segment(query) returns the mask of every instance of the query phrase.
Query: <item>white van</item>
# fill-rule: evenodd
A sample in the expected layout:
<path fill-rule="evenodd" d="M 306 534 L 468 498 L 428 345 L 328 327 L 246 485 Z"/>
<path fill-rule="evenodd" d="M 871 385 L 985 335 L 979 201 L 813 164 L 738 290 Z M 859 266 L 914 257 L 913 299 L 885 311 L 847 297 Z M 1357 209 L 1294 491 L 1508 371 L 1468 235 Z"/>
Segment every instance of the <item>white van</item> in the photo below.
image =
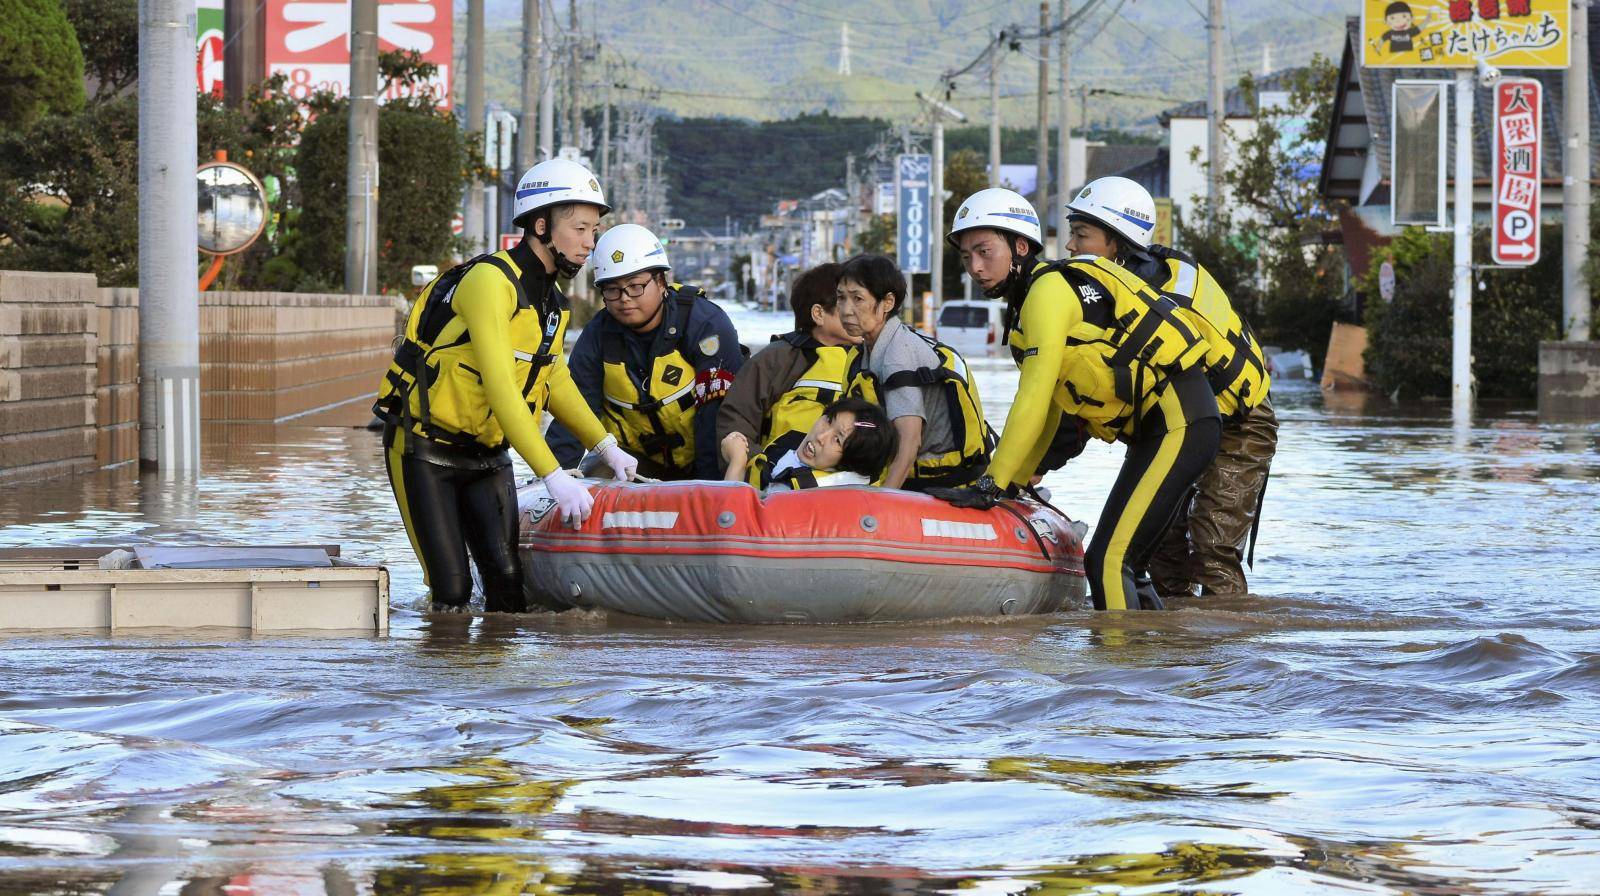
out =
<path fill-rule="evenodd" d="M 1001 352 L 1003 301 L 951 301 L 945 303 L 939 312 L 935 338 L 960 352 L 965 357 L 978 358 Z"/>

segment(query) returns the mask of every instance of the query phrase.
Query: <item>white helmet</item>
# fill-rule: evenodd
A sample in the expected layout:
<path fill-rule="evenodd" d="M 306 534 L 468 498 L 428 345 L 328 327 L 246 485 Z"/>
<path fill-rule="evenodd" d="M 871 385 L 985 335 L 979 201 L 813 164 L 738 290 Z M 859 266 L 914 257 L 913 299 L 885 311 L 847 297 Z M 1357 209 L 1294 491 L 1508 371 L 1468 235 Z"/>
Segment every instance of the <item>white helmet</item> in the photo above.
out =
<path fill-rule="evenodd" d="M 1020 236 L 1031 242 L 1036 252 L 1043 249 L 1040 221 L 1036 211 L 1023 196 L 1012 190 L 996 187 L 978 191 L 967 198 L 959 208 L 947 240 L 952 247 L 959 248 L 958 235 L 967 230 L 984 228 L 998 230 Z"/>
<path fill-rule="evenodd" d="M 591 256 L 594 280 L 596 284 L 621 278 L 645 270 L 668 270 L 671 266 L 663 246 L 659 239 L 645 227 L 635 224 L 625 223 L 611 227 L 599 239 Z"/>
<path fill-rule="evenodd" d="M 584 203 L 599 206 L 602 215 L 610 211 L 597 179 L 587 168 L 575 162 L 557 158 L 544 161 L 528 169 L 520 179 L 515 194 L 513 225 L 526 228 L 533 213 L 550 206 L 574 203 Z"/>
<path fill-rule="evenodd" d="M 1142 249 L 1149 247 L 1155 224 L 1155 204 L 1148 191 L 1135 181 L 1119 176 L 1108 176 L 1099 178 L 1087 184 L 1067 206 L 1068 220 L 1079 217 L 1110 230 L 1113 234 L 1130 242 Z"/>

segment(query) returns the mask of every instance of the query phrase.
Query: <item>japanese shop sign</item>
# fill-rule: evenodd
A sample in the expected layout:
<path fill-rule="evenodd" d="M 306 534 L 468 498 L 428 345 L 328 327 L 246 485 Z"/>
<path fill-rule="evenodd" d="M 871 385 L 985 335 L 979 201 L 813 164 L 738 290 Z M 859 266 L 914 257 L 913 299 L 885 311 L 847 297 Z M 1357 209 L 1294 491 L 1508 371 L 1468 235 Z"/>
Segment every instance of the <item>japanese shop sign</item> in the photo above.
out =
<path fill-rule="evenodd" d="M 1531 79 L 1505 79 L 1494 87 L 1494 122 L 1491 159 L 1493 185 L 1491 258 L 1498 265 L 1531 265 L 1539 259 L 1540 250 L 1541 148 L 1541 83 Z"/>
<path fill-rule="evenodd" d="M 196 0 L 197 56 L 196 60 L 197 86 L 200 93 L 213 95 L 219 98 L 223 95 L 224 40 L 224 9 L 223 0 Z"/>
<path fill-rule="evenodd" d="M 1468 68 L 1480 58 L 1499 68 L 1566 68 L 1569 63 L 1569 0 L 1363 0 L 1362 27 L 1362 65 L 1368 67 L 1421 67 Z"/>
<path fill-rule="evenodd" d="M 266 7 L 265 51 L 267 75 L 285 73 L 290 95 L 302 101 L 318 90 L 328 90 L 342 96 L 349 93 L 349 40 L 351 9 L 350 0 L 263 0 Z M 441 108 L 449 108 L 452 67 L 452 6 L 449 0 L 380 0 L 377 11 L 379 51 L 414 50 L 439 69 L 426 87 Z M 392 86 L 378 97 L 380 103 L 400 97 L 402 88 Z"/>

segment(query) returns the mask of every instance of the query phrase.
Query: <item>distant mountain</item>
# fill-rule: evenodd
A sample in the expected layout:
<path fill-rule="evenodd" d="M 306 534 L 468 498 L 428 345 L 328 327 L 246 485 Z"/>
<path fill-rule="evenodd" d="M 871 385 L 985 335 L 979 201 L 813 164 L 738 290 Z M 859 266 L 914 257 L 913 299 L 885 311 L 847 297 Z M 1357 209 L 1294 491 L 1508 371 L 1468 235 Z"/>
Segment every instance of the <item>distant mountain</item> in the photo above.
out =
<path fill-rule="evenodd" d="M 584 0 L 577 5 L 581 31 L 598 38 L 619 100 L 656 88 L 655 104 L 676 115 L 778 119 L 809 111 L 906 121 L 917 115 L 916 91 L 934 92 L 942 72 L 960 70 L 977 57 L 993 33 L 1007 24 L 1037 29 L 1038 4 L 1024 0 L 915 0 L 879 5 L 850 0 Z M 1074 102 L 1074 111 L 1097 125 L 1152 130 L 1155 114 L 1167 106 L 1203 97 L 1206 72 L 1206 28 L 1193 0 L 1071 0 L 1080 15 L 1073 41 L 1071 81 L 1074 90 L 1087 86 L 1101 92 Z M 1343 20 L 1355 5 L 1345 0 L 1228 0 L 1225 54 L 1230 82 L 1243 72 L 1300 65 L 1315 52 L 1336 55 L 1344 36 Z M 517 106 L 521 47 L 521 0 L 489 0 L 486 56 L 490 100 Z M 1007 124 L 1025 126 L 1036 117 L 1037 39 L 1006 55 L 1001 71 L 1002 117 Z M 976 120 L 987 115 L 988 77 L 982 66 L 958 78 L 952 103 Z M 844 29 L 848 29 L 850 75 L 838 74 Z M 591 63 L 584 81 L 600 84 L 607 68 Z M 560 29 L 567 28 L 567 3 L 554 0 Z"/>

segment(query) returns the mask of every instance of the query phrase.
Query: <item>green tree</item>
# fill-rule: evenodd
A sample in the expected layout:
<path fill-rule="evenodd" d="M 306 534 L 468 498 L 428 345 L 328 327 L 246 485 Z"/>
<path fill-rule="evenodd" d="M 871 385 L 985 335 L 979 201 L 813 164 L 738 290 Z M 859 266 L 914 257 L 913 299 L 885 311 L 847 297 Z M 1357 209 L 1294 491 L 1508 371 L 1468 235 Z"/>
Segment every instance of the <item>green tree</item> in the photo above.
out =
<path fill-rule="evenodd" d="M 1288 77 L 1286 106 L 1258 108 L 1255 131 L 1234 145 L 1221 178 L 1233 204 L 1210 216 L 1206 202 L 1199 202 L 1194 222 L 1179 220 L 1180 245 L 1202 263 L 1228 292 L 1237 310 L 1249 320 L 1263 342 L 1307 350 L 1320 367 L 1331 326 L 1343 307 L 1348 292 L 1342 251 L 1323 238 L 1337 223 L 1337 209 L 1320 198 L 1314 173 L 1322 158 L 1322 137 L 1327 133 L 1338 75 L 1336 65 L 1320 55 Z M 1257 107 L 1259 92 L 1253 76 L 1246 74 L 1239 83 L 1249 105 Z"/>
<path fill-rule="evenodd" d="M 823 113 L 780 121 L 760 122 L 721 118 L 690 118 L 655 122 L 658 151 L 672 161 L 663 167 L 673 214 L 695 225 L 722 227 L 725 214 L 745 222 L 754 222 L 760 215 L 770 213 L 778 200 L 808 197 L 846 182 L 846 154 L 855 153 L 859 164 L 890 125 L 881 119 L 835 116 Z"/>
<path fill-rule="evenodd" d="M 138 77 L 138 17 L 137 0 L 60 0 L 77 36 L 77 43 L 82 52 L 84 73 L 95 83 L 94 100 L 106 100 L 135 85 Z"/>
<path fill-rule="evenodd" d="M 449 230 L 471 162 L 466 140 L 453 116 L 438 110 L 430 96 L 411 95 L 388 102 L 379 108 L 378 280 L 383 290 L 409 289 L 411 266 L 445 261 L 459 246 Z M 334 288 L 342 282 L 345 245 L 346 144 L 348 129 L 348 100 L 324 95 L 310 102 L 316 116 L 302 133 L 296 164 L 302 203 L 296 222 L 291 257 L 302 273 L 302 288 Z M 433 73 L 434 66 L 413 53 L 381 53 L 380 68 L 385 77 L 384 92 L 394 85 L 404 94 L 415 94 Z"/>
<path fill-rule="evenodd" d="M 1381 391 L 1411 398 L 1449 396 L 1451 386 L 1453 243 L 1449 234 L 1433 234 L 1412 226 L 1376 254 L 1360 290 L 1370 298 L 1366 308 L 1368 343 L 1365 356 L 1366 375 Z M 1537 391 L 1539 341 L 1560 338 L 1563 312 L 1560 227 L 1551 225 L 1540 235 L 1544 250 L 1538 262 L 1524 268 L 1479 271 L 1472 297 L 1472 352 L 1477 394 L 1485 398 L 1531 399 Z M 1379 268 L 1387 260 L 1396 274 L 1392 300 L 1381 300 L 1378 285 Z M 1473 252 L 1476 259 L 1489 257 L 1488 233 L 1480 229 L 1473 234 Z"/>
<path fill-rule="evenodd" d="M 270 223 L 267 234 L 225 266 L 217 288 L 260 288 L 290 291 L 301 288 L 304 274 L 286 254 L 285 248 L 294 241 L 293 221 L 300 196 L 294 187 L 297 146 L 305 121 L 296 102 L 284 89 L 288 79 L 279 73 L 252 87 L 241 106 L 235 108 L 212 96 L 203 94 L 197 100 L 197 150 L 202 163 L 219 151 L 227 152 L 228 161 L 241 165 L 266 184 L 277 184 L 278 190 L 268 190 Z"/>
<path fill-rule="evenodd" d="M 138 242 L 136 145 L 138 119 L 136 97 L 124 96 L 93 104 L 73 114 L 40 118 L 25 130 L 0 133 L 0 267 L 31 270 L 92 272 L 98 276 L 102 285 L 134 285 L 137 281 Z"/>
<path fill-rule="evenodd" d="M 84 104 L 83 72 L 84 62 L 73 27 L 59 0 L 0 0 L 0 77 L 0 127 L 9 130 L 25 127 L 44 115 L 73 113 Z"/>

